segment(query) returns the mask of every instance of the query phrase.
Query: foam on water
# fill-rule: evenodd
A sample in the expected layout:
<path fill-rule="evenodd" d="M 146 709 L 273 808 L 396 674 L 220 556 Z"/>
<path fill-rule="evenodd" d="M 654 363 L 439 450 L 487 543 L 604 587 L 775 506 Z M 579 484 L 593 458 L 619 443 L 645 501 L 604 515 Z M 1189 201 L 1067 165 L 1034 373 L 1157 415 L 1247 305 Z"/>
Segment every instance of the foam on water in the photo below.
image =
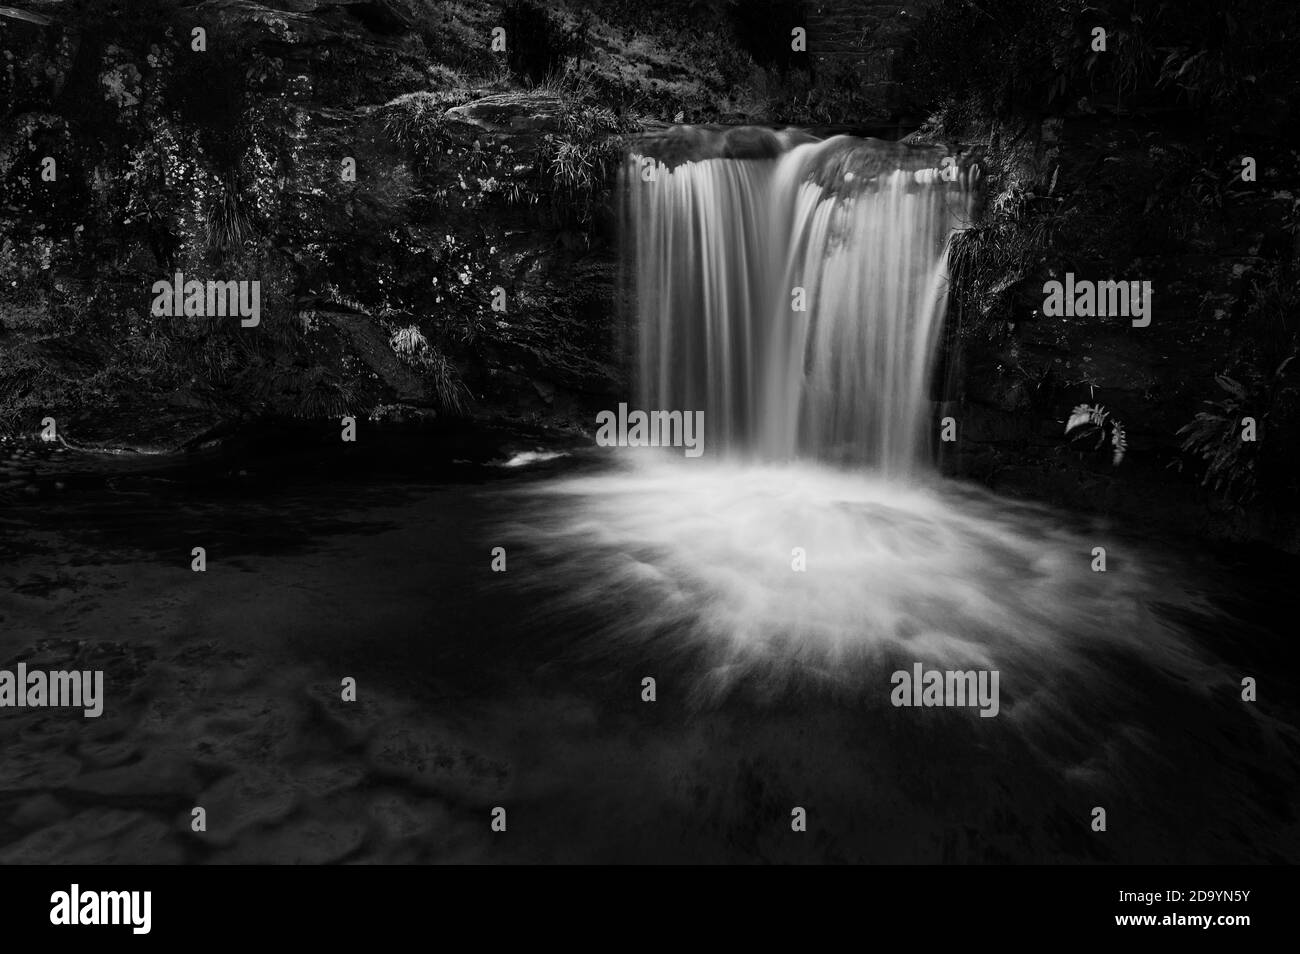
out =
<path fill-rule="evenodd" d="M 609 658 L 620 670 L 634 659 L 691 706 L 709 708 L 736 695 L 774 705 L 809 692 L 845 696 L 871 719 L 890 718 L 891 673 L 918 664 L 938 670 L 998 670 L 1001 706 L 996 719 L 980 720 L 973 710 L 946 710 L 940 719 L 988 721 L 990 732 L 1007 732 L 1065 771 L 1090 773 L 1118 745 L 1135 754 L 1131 772 L 1159 748 L 1149 729 L 1172 695 L 1206 713 L 1231 707 L 1240 687 L 1170 618 L 1168 611 L 1214 615 L 1174 559 L 1113 536 L 1081 532 L 1047 508 L 1008 501 L 975 487 L 944 481 L 904 483 L 857 470 L 809 462 L 687 461 L 649 451 L 602 472 L 529 484 L 522 517 L 502 535 L 539 588 L 535 622 L 548 628 L 581 627 L 582 656 Z M 1092 571 L 1092 549 L 1101 538 L 1108 543 L 1109 572 Z M 806 552 L 806 572 L 792 569 L 795 547 Z"/>
<path fill-rule="evenodd" d="M 916 169 L 939 159 L 841 137 L 824 143 L 788 141 L 774 158 L 713 158 L 681 162 L 652 181 L 626 177 L 627 234 L 639 346 L 639 395 L 642 409 L 704 410 L 708 452 L 702 460 L 650 449 L 610 451 L 607 470 L 528 485 L 522 518 L 508 530 L 549 595 L 537 605 L 596 628 L 587 646 L 625 658 L 673 658 L 695 704 L 711 705 L 741 687 L 772 701 L 813 687 L 847 693 L 880 716 L 890 708 L 890 673 L 920 663 L 929 669 L 1000 671 L 999 727 L 1072 768 L 1102 757 L 1116 738 L 1149 751 L 1144 733 L 1161 692 L 1203 701 L 1218 686 L 1217 705 L 1233 698 L 1231 682 L 1161 610 L 1209 611 L 1172 560 L 1109 534 L 1086 533 L 1057 513 L 939 478 L 930 470 L 926 435 L 934 428 L 928 388 L 944 308 L 946 242 L 969 210 L 970 183 L 927 180 Z M 1108 572 L 1092 571 L 1092 549 L 1108 545 Z M 791 288 L 806 289 L 808 312 L 791 311 Z M 806 572 L 792 568 L 795 547 L 806 553 Z"/>

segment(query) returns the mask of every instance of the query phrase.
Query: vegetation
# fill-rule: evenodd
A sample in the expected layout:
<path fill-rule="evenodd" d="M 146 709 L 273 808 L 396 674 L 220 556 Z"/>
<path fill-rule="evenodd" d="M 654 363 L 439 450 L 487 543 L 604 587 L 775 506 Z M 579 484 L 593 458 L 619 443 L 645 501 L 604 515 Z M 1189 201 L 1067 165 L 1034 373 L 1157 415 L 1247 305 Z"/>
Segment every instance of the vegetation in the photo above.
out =
<path fill-rule="evenodd" d="M 1233 353 L 1232 373 L 1215 374 L 1215 382 L 1222 393 L 1218 399 L 1204 401 L 1204 408 L 1179 430 L 1183 449 L 1204 464 L 1203 482 L 1235 505 L 1245 505 L 1264 493 L 1270 500 L 1294 498 L 1300 488 L 1300 377 L 1293 369 L 1300 347 L 1296 324 L 1300 309 L 1300 289 L 1280 283 L 1275 275 L 1268 283 L 1254 285 L 1249 320 L 1256 332 Z"/>
<path fill-rule="evenodd" d="M 373 29 L 386 4 L 334 5 L 306 15 L 258 3 L 185 5 L 179 0 L 36 0 L 44 26 L 0 14 L 0 110 L 7 133 L 0 145 L 0 430 L 28 430 L 46 413 L 92 421 L 179 406 L 212 416 L 366 414 L 418 379 L 428 401 L 449 414 L 481 411 L 493 389 L 530 392 L 540 374 L 589 384 L 611 336 L 609 193 L 626 135 L 647 122 L 861 123 L 890 110 L 853 62 L 815 63 L 790 51 L 787 24 L 810 18 L 813 5 L 791 0 L 400 0 L 402 15 Z M 1114 454 L 1114 414 L 1127 421 L 1125 480 L 1160 450 L 1228 497 L 1271 507 L 1294 499 L 1299 471 L 1294 317 L 1300 201 L 1286 201 L 1300 156 L 1292 137 L 1300 96 L 1292 67 L 1300 5 L 1249 0 L 935 0 L 900 34 L 899 78 L 931 114 L 924 136 L 978 147 L 987 190 L 977 225 L 953 238 L 950 270 L 955 336 L 1016 406 L 1056 423 L 1081 403 L 1106 402 L 1107 419 L 1072 428 L 1069 437 Z M 1071 269 L 1121 276 L 1136 270 L 1161 280 L 1164 323 L 1133 339 L 1180 369 L 1113 387 L 1080 356 L 1116 323 L 1037 324 L 1042 281 Z M 264 299 L 258 335 L 221 320 L 176 321 L 149 315 L 149 284 L 174 273 L 260 280 Z M 518 107 L 526 130 L 497 136 L 447 114 L 493 94 Z M 1244 154 L 1258 160 L 1260 184 L 1240 179 Z M 490 29 L 507 27 L 507 54 L 490 51 Z M 208 52 L 190 50 L 189 29 L 207 27 Z M 1257 419 L 1258 441 L 1238 440 L 1242 417 Z M 509 289 L 509 311 L 493 312 L 491 288 Z M 45 156 L 58 158 L 57 184 L 40 178 Z M 1106 52 L 1091 48 L 1096 26 L 1107 28 Z M 355 161 L 355 177 L 340 174 L 343 156 Z"/>
<path fill-rule="evenodd" d="M 966 0 L 943 0 L 929 8 L 912 34 L 909 79 L 929 102 L 941 106 L 949 126 L 984 117 L 1003 119 L 1037 117 L 1086 100 L 1090 106 L 1129 109 L 1178 106 L 1202 110 L 1209 122 L 1234 122 L 1288 108 L 1295 86 L 1290 63 L 1299 15 L 1293 3 L 1260 4 L 1251 0 L 1192 0 L 1183 4 L 1162 0 L 1003 0 L 995 4 Z M 1094 29 L 1106 29 L 1106 50 L 1095 49 Z"/>
<path fill-rule="evenodd" d="M 1093 452 L 1108 447 L 1112 466 L 1119 466 L 1128 447 L 1125 426 L 1100 405 L 1080 404 L 1073 409 L 1065 425 L 1065 433 L 1070 436 L 1072 442 L 1083 444 L 1091 440 Z"/>
<path fill-rule="evenodd" d="M 557 132 L 546 134 L 539 151 L 539 164 L 549 185 L 551 199 L 567 221 L 573 221 L 585 227 L 591 223 L 596 208 L 607 203 L 616 172 L 626 151 L 625 134 L 631 131 L 632 123 L 619 117 L 611 110 L 595 102 L 589 86 L 578 81 L 575 87 L 562 84 L 557 87 L 561 100 Z"/>
<path fill-rule="evenodd" d="M 903 76 L 933 112 L 925 133 L 932 140 L 978 144 L 986 173 L 983 215 L 976 226 L 953 238 L 950 257 L 951 292 L 964 348 L 1000 357 L 988 366 L 1038 381 L 1049 402 L 1070 407 L 1080 386 L 1087 401 L 1070 415 L 1072 441 L 1114 447 L 1111 413 L 1098 422 L 1091 398 L 1099 365 L 1081 366 L 1099 340 L 1116 341 L 1116 326 L 1099 317 L 1046 325 L 1038 314 L 1043 281 L 1069 272 L 1152 279 L 1161 292 L 1161 326 L 1133 335 L 1131 348 L 1114 354 L 1107 368 L 1138 367 L 1145 348 L 1157 348 L 1180 373 L 1162 380 L 1134 372 L 1107 396 L 1128 417 L 1176 419 L 1174 424 L 1123 435 L 1144 458 L 1156 450 L 1237 506 L 1294 507 L 1300 463 L 1300 420 L 1296 412 L 1295 354 L 1300 202 L 1290 199 L 1299 157 L 1290 132 L 1300 115 L 1300 84 L 1290 59 L 1300 30 L 1300 8 L 1296 4 L 1157 0 L 940 0 L 928 8 L 909 35 Z M 1242 178 L 1244 155 L 1261 169 L 1259 184 Z M 1200 359 L 1206 348 L 1225 356 L 1213 369 Z M 1025 337 L 1037 341 L 1042 357 L 1026 358 Z M 1254 440 L 1242 440 L 1244 418 L 1256 421 Z M 1098 48 L 1097 29 L 1105 29 L 1105 49 Z M 1152 406 L 1153 388 L 1164 405 Z"/>
<path fill-rule="evenodd" d="M 471 396 L 447 358 L 431 345 L 416 325 L 408 325 L 393 332 L 390 342 L 395 352 L 412 366 L 429 374 L 433 380 L 439 406 L 447 413 L 462 414 Z"/>
<path fill-rule="evenodd" d="M 1014 293 L 1018 286 L 1042 272 L 1053 244 L 1051 230 L 1061 223 L 1051 207 L 1038 202 L 1016 182 L 1006 182 L 995 160 L 992 166 L 996 178 L 989 188 L 994 194 L 983 215 L 976 223 L 954 235 L 949 253 L 950 282 L 953 297 L 962 317 L 962 328 L 966 333 L 996 336 L 1004 333 L 1016 316 Z"/>

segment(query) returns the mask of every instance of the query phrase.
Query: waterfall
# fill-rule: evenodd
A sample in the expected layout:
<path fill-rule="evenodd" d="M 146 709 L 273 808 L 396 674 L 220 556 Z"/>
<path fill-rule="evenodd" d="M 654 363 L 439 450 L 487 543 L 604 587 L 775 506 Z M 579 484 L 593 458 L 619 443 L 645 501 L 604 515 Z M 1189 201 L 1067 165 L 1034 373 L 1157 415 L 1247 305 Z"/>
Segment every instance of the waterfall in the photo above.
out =
<path fill-rule="evenodd" d="M 896 688 L 919 685 L 923 673 L 996 673 L 999 707 L 952 713 L 953 751 L 996 752 L 995 759 L 1034 758 L 1044 770 L 1092 787 L 1108 776 L 1124 790 L 1139 784 L 1159 755 L 1167 700 L 1179 698 L 1191 713 L 1229 707 L 1240 689 L 1232 667 L 1212 661 L 1193 632 L 1173 624 L 1166 614 L 1211 620 L 1218 611 L 1187 578 L 1187 564 L 1103 522 L 1089 523 L 924 471 L 928 433 L 937 432 L 928 387 L 944 315 L 946 242 L 969 220 L 972 177 L 945 164 L 942 152 L 843 137 L 820 142 L 769 132 L 742 140 L 691 131 L 682 141 L 647 143 L 624 167 L 626 279 L 639 337 L 638 399 L 642 412 L 703 411 L 708 435 L 702 460 L 683 452 L 592 451 L 601 464 L 518 485 L 523 509 L 497 532 L 519 565 L 536 568 L 529 613 L 588 634 L 579 656 L 603 673 L 618 659 L 621 673 L 651 673 L 691 710 L 720 705 L 733 694 L 770 709 L 767 719 L 736 709 L 757 732 L 829 697 L 844 700 L 862 739 L 881 738 L 907 767 L 919 739 L 945 731 Z M 1098 545 L 1123 561 L 1123 572 L 1094 571 Z M 806 310 L 795 310 L 794 288 L 803 288 Z"/>
<path fill-rule="evenodd" d="M 967 224 L 970 210 L 970 173 L 942 165 L 942 152 L 844 136 L 816 142 L 794 133 L 750 132 L 747 151 L 693 138 L 689 148 L 698 156 L 672 166 L 633 152 L 623 173 L 626 249 L 638 340 L 638 399 L 644 409 L 704 411 L 711 452 L 776 461 L 804 457 L 871 464 L 887 475 L 906 475 L 927 457 L 930 424 L 929 380 L 946 303 L 946 243 L 953 230 Z"/>
<path fill-rule="evenodd" d="M 944 316 L 947 242 L 970 219 L 973 170 L 954 169 L 940 152 L 842 136 L 820 142 L 785 133 L 748 133 L 743 141 L 693 131 L 680 142 L 650 142 L 623 167 L 626 282 L 637 325 L 639 410 L 705 413 L 704 460 L 684 453 L 599 452 L 603 465 L 520 486 L 527 508 L 499 534 L 537 568 L 537 611 L 591 630 L 593 658 L 622 645 L 633 659 L 655 659 L 693 705 L 710 705 L 739 689 L 767 701 L 822 685 L 856 695 L 891 727 L 893 676 L 918 670 L 997 672 L 1004 696 L 996 721 L 1018 736 L 1014 744 L 1086 776 L 1095 770 L 1096 753 L 1130 737 L 1126 719 L 1164 676 L 1204 698 L 1236 688 L 1189 637 L 1163 620 L 1155 605 L 1190 614 L 1208 609 L 1175 560 L 1099 524 L 1086 529 L 1050 510 L 925 472 L 927 434 L 936 432 L 928 385 Z M 1123 573 L 1094 572 L 1091 563 L 1099 541 L 1127 555 Z M 1097 698 L 1119 701 L 1105 725 L 1097 722 Z M 1147 753 L 1134 750 L 1132 772 L 1143 772 Z M 805 311 L 791 294 L 803 288 Z"/>

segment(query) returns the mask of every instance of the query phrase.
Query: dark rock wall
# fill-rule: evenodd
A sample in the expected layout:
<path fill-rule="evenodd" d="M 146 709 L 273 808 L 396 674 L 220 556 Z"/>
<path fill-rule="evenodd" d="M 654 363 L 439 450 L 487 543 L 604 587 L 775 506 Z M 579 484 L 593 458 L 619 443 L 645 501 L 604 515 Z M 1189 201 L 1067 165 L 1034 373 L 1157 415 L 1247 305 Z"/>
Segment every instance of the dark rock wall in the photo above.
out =
<path fill-rule="evenodd" d="M 908 34 L 917 17 L 929 5 L 923 0 L 890 3 L 877 0 L 850 0 L 850 2 L 810 2 L 807 7 L 809 51 L 815 69 L 824 73 L 850 75 L 867 96 L 878 102 L 881 114 L 914 116 L 921 106 L 897 78 L 897 65 L 907 43 Z"/>

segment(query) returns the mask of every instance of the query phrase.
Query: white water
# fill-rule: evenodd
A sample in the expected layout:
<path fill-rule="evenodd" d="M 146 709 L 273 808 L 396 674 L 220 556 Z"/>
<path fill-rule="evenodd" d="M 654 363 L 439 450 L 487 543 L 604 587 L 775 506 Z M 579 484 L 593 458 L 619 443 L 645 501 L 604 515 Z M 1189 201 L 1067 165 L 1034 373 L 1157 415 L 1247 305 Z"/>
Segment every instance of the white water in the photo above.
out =
<path fill-rule="evenodd" d="M 888 673 L 916 662 L 943 669 L 1000 669 L 1007 718 L 1078 707 L 1069 720 L 1086 723 L 1090 695 L 1123 696 L 1130 677 L 1164 676 L 1201 690 L 1219 680 L 1177 630 L 1153 612 L 1154 603 L 1204 610 L 1200 598 L 1182 583 L 1177 563 L 1107 532 L 1070 528 L 1047 507 L 1009 501 L 983 490 L 949 481 L 901 482 L 865 472 L 809 462 L 694 461 L 637 455 L 609 472 L 551 480 L 528 490 L 536 498 L 525 528 L 514 531 L 546 556 L 548 585 L 561 584 L 569 610 L 602 610 L 615 619 L 606 638 L 638 650 L 697 653 L 703 663 L 692 689 L 702 701 L 725 693 L 740 681 L 774 692 L 808 679 L 888 696 Z M 1111 564 L 1106 573 L 1092 571 L 1092 546 L 1107 545 Z M 806 571 L 794 570 L 794 548 L 806 554 Z"/>
<path fill-rule="evenodd" d="M 633 156 L 625 177 L 627 220 L 639 341 L 639 402 L 645 409 L 704 410 L 710 451 L 779 461 L 801 456 L 868 463 L 887 474 L 907 474 L 925 460 L 931 423 L 928 383 L 946 302 L 946 243 L 952 230 L 967 223 L 970 193 L 965 180 L 917 182 L 918 157 L 890 167 L 860 141 L 841 136 L 825 142 L 795 146 L 775 160 L 710 159 L 684 163 L 647 181 L 636 174 L 640 157 Z M 795 288 L 803 288 L 802 310 L 796 310 Z M 882 147 L 885 159 L 897 153 L 897 147 Z"/>
<path fill-rule="evenodd" d="M 1060 515 L 937 478 L 925 466 L 929 376 L 943 312 L 945 242 L 967 206 L 963 184 L 917 185 L 907 169 L 877 169 L 873 180 L 841 187 L 859 154 L 833 142 L 795 148 L 775 160 L 714 159 L 681 165 L 655 182 L 628 181 L 642 409 L 706 410 L 706 459 L 683 461 L 680 451 L 618 452 L 606 471 L 530 486 L 535 504 L 514 534 L 547 569 L 544 586 L 562 590 L 565 609 L 609 619 L 598 643 L 607 650 L 688 658 L 694 698 L 715 699 L 740 684 L 771 693 L 811 681 L 848 690 L 885 704 L 891 671 L 920 662 L 933 669 L 997 669 L 1002 675 L 1001 723 L 1034 726 L 1080 743 L 1142 707 L 1152 681 L 1172 682 L 1200 696 L 1222 681 L 1185 637 L 1152 611 L 1157 603 L 1204 610 L 1172 562 L 1102 530 L 1070 529 Z M 799 284 L 808 291 L 808 314 L 791 313 L 789 289 Z M 1108 572 L 1091 569 L 1096 545 L 1109 550 Z M 795 547 L 806 552 L 806 572 L 793 568 Z"/>

